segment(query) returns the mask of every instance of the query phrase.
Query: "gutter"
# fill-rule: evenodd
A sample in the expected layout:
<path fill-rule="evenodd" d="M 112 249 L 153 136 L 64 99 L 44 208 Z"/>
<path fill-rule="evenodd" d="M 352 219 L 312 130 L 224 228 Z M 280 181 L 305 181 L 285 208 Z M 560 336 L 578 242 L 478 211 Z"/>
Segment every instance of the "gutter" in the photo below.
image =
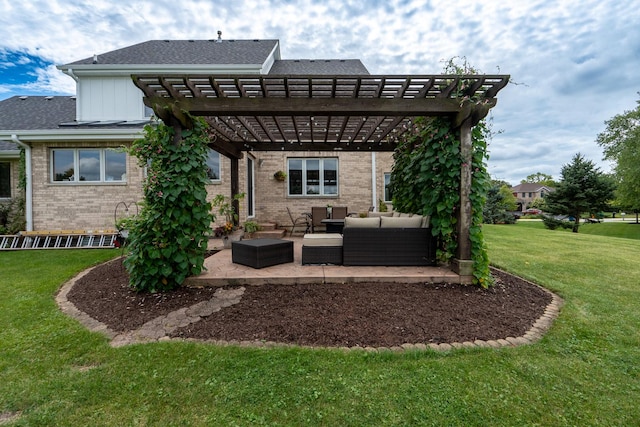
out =
<path fill-rule="evenodd" d="M 26 177 L 25 200 L 26 231 L 33 231 L 33 217 L 32 194 L 32 171 L 31 148 L 30 146 L 22 142 L 16 134 L 11 134 L 11 140 L 25 150 L 25 173 Z"/>

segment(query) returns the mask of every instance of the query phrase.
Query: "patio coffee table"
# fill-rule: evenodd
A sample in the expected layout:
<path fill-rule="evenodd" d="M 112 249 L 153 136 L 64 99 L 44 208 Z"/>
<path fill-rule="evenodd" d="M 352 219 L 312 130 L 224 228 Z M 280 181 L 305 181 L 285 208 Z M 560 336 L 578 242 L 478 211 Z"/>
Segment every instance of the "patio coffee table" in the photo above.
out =
<path fill-rule="evenodd" d="M 274 265 L 293 262 L 293 241 L 277 239 L 254 239 L 252 240 L 232 241 L 232 262 L 252 267 L 257 269 Z"/>
<path fill-rule="evenodd" d="M 326 233 L 340 233 L 340 235 L 343 231 L 345 220 L 343 219 L 324 219 L 320 222 L 326 226 Z"/>

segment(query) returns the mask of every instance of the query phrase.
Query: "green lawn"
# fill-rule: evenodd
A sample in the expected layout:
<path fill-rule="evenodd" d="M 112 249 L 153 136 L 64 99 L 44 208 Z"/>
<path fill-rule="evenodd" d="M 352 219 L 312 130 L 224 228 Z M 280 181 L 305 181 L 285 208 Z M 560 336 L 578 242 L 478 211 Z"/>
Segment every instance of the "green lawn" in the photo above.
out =
<path fill-rule="evenodd" d="M 579 233 L 584 234 L 596 235 L 612 237 L 617 237 L 635 239 L 640 239 L 640 224 L 636 224 L 634 219 L 634 222 L 626 221 L 581 224 L 579 228 Z M 541 229 L 545 229 L 544 225 L 542 221 L 519 221 L 517 226 L 522 227 Z M 572 232 L 570 229 L 558 229 L 554 231 Z"/>
<path fill-rule="evenodd" d="M 581 425 L 621 426 L 638 425 L 640 390 L 640 268 L 640 240 L 550 231 L 522 224 L 484 227 L 491 258 L 497 266 L 543 284 L 565 298 L 565 306 L 549 333 L 538 344 L 516 348 L 456 350 L 448 353 L 420 352 L 372 354 L 295 348 L 251 349 L 182 342 L 156 343 L 112 349 L 101 334 L 91 333 L 58 311 L 53 298 L 61 283 L 88 266 L 117 254 L 106 250 L 1 252 L 0 262 L 0 413 L 22 413 L 14 425 L 114 425 L 185 425 L 339 425 L 558 426 Z"/>

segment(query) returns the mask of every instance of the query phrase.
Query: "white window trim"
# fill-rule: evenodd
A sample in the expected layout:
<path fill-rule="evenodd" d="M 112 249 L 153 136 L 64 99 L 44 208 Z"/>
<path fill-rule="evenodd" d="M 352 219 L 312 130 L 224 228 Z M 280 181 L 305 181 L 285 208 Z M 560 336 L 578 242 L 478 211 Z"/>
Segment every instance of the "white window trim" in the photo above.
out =
<path fill-rule="evenodd" d="M 88 147 L 77 147 L 75 148 L 52 148 L 50 151 L 50 184 L 67 185 L 85 185 L 108 184 L 126 184 L 128 171 L 127 172 L 126 155 L 125 153 L 125 168 L 124 179 L 110 180 L 106 180 L 106 151 L 113 151 L 117 152 L 115 148 L 107 147 L 108 148 Z M 78 174 L 80 161 L 79 159 L 80 151 L 98 151 L 100 156 L 100 179 L 95 181 L 81 181 Z M 74 171 L 73 180 L 65 181 L 55 181 L 54 154 L 57 151 L 69 151 L 73 152 Z"/>
<path fill-rule="evenodd" d="M 310 157 L 308 158 L 292 157 L 287 159 L 287 173 L 289 177 L 291 176 L 290 171 L 290 161 L 295 160 L 302 160 L 302 174 L 303 182 L 302 184 L 303 194 L 291 194 L 290 181 L 287 180 L 287 197 L 306 198 L 316 198 L 339 197 L 340 193 L 340 187 L 339 183 L 340 179 L 340 163 L 338 157 Z M 307 186 L 306 182 L 307 172 L 307 161 L 314 161 L 318 160 L 320 164 L 319 194 L 306 194 Z M 336 194 L 324 194 L 324 160 L 336 160 Z"/>
<path fill-rule="evenodd" d="M 222 181 L 222 155 L 218 152 L 217 151 L 210 148 L 208 149 L 212 151 L 218 153 L 218 166 L 219 170 L 218 171 L 218 177 L 219 178 L 215 179 L 208 178 L 210 184 L 220 184 Z M 207 155 L 208 157 L 208 152 Z"/>
<path fill-rule="evenodd" d="M 387 176 L 391 177 L 391 172 L 384 172 L 383 175 L 383 198 L 385 203 L 392 203 L 392 200 L 386 200 L 387 194 L 387 190 L 386 192 L 387 187 L 386 178 Z"/>

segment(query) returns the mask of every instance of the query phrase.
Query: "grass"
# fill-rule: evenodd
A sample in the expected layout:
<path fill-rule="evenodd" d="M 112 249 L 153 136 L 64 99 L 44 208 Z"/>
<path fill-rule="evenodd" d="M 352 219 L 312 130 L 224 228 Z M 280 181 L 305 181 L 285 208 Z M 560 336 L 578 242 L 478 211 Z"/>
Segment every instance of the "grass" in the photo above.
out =
<path fill-rule="evenodd" d="M 634 222 L 626 221 L 595 223 L 584 223 L 579 226 L 579 234 L 597 235 L 601 236 L 627 238 L 640 240 L 640 224 L 636 224 L 634 219 Z M 542 221 L 519 221 L 517 226 L 538 229 L 546 229 Z M 573 232 L 569 229 L 565 229 L 559 228 L 554 231 Z"/>
<path fill-rule="evenodd" d="M 447 353 L 419 352 L 373 354 L 296 348 L 260 349 L 225 347 L 189 342 L 169 342 L 111 348 L 103 336 L 89 332 L 57 310 L 53 297 L 60 284 L 86 267 L 117 254 L 105 250 L 1 252 L 0 311 L 0 413 L 20 413 L 14 425 L 197 425 L 394 425 L 503 426 L 564 425 L 615 426 L 637 425 L 640 413 L 637 402 L 640 397 L 640 267 L 637 262 L 640 240 L 552 231 L 522 224 L 485 226 L 485 234 L 493 264 L 542 284 L 565 298 L 564 308 L 548 334 L 538 344 L 516 348 L 459 350 Z"/>

